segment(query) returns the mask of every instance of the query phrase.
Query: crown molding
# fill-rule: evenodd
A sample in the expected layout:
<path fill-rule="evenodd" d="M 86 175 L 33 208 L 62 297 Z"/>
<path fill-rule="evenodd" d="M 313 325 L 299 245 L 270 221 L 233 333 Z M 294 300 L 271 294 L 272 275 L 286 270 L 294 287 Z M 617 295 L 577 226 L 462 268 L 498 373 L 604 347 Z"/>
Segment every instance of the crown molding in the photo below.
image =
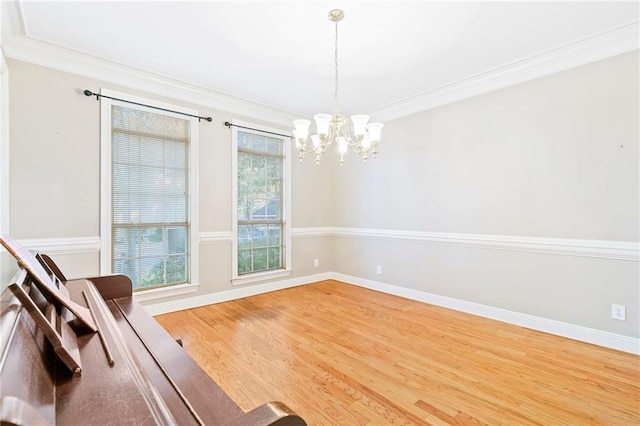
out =
<path fill-rule="evenodd" d="M 366 112 L 380 121 L 388 121 L 475 96 L 555 73 L 628 52 L 639 48 L 639 20 L 637 19 L 625 24 L 597 34 L 490 69 L 443 85 L 382 106 Z"/>
<path fill-rule="evenodd" d="M 11 35 L 3 39 L 3 49 L 8 58 L 22 61 L 130 88 L 147 92 L 177 100 L 279 125 L 288 126 L 298 116 L 293 114 L 190 83 L 162 75 L 142 70 L 26 37 Z"/>
<path fill-rule="evenodd" d="M 288 127 L 298 115 L 201 86 L 160 74 L 147 71 L 42 41 L 28 36 L 24 27 L 19 2 L 2 2 L 2 18 L 3 28 L 0 40 L 2 50 L 7 58 L 18 60 L 106 82 L 213 109 Z"/>
<path fill-rule="evenodd" d="M 1 47 L 6 57 L 31 63 L 178 100 L 242 116 L 289 127 L 298 115 L 160 74 L 150 72 L 52 44 L 27 36 L 18 2 L 7 1 L 2 3 L 3 30 L 0 39 Z M 631 51 L 639 48 L 640 20 L 636 19 L 627 23 L 599 33 L 442 85 L 367 111 L 372 116 L 381 121 L 388 121 L 555 73 Z"/>

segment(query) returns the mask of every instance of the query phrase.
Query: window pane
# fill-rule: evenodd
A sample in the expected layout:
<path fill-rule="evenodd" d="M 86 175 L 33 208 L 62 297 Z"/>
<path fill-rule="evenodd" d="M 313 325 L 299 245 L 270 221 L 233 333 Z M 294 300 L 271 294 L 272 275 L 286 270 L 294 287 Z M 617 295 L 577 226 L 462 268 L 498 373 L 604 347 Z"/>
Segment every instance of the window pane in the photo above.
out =
<path fill-rule="evenodd" d="M 160 135 L 177 140 L 188 141 L 190 129 L 188 120 L 181 119 L 176 117 L 169 116 L 159 113 L 155 113 L 124 107 L 114 105 L 112 108 L 112 128 L 116 130 L 121 130 L 133 133 L 155 135 Z"/>
<path fill-rule="evenodd" d="M 267 152 L 271 153 L 280 154 L 282 153 L 282 141 L 278 139 L 272 138 L 267 138 Z"/>
<path fill-rule="evenodd" d="M 248 273 L 252 271 L 251 261 L 252 257 L 251 254 L 251 250 L 240 250 L 238 254 L 238 273 L 243 274 Z"/>
<path fill-rule="evenodd" d="M 268 250 L 269 258 L 268 263 L 269 269 L 280 268 L 281 266 L 281 258 L 280 254 L 281 252 L 281 248 L 279 247 L 270 247 Z"/>
<path fill-rule="evenodd" d="M 267 233 L 267 225 L 254 225 L 253 228 L 252 239 L 253 243 L 253 247 L 266 247 L 267 245 L 268 234 Z"/>
<path fill-rule="evenodd" d="M 257 249 L 253 250 L 253 271 L 260 271 L 268 269 L 267 257 L 268 249 L 266 248 Z"/>
<path fill-rule="evenodd" d="M 238 141 L 237 142 L 239 148 L 249 148 L 251 147 L 251 143 L 250 138 L 251 134 L 245 132 L 239 131 L 237 134 Z"/>
<path fill-rule="evenodd" d="M 269 225 L 268 236 L 268 242 L 269 246 L 280 245 L 281 237 L 281 229 L 282 229 L 280 225 Z"/>
<path fill-rule="evenodd" d="M 269 219 L 280 219 L 280 214 L 281 202 L 278 198 L 274 198 L 276 199 L 273 199 L 267 204 L 266 209 L 266 218 Z"/>
<path fill-rule="evenodd" d="M 144 258 L 139 260 L 140 266 L 138 288 L 152 287 L 160 285 L 165 282 L 165 258 Z"/>
<path fill-rule="evenodd" d="M 267 174 L 267 178 L 277 180 L 281 179 L 282 163 L 279 158 L 270 157 L 266 159 L 266 164 L 267 168 L 266 172 Z"/>
<path fill-rule="evenodd" d="M 142 228 L 140 234 L 140 239 L 138 243 L 141 257 L 162 256 L 164 252 L 163 242 L 163 229 L 159 227 L 154 228 Z"/>
<path fill-rule="evenodd" d="M 178 255 L 176 256 L 171 256 L 167 258 L 166 269 L 166 283 L 183 283 L 187 281 L 187 274 L 186 270 L 187 260 L 187 255 Z"/>
<path fill-rule="evenodd" d="M 239 225 L 238 228 L 238 246 L 240 249 L 251 248 L 252 243 L 251 234 L 251 225 Z"/>
<path fill-rule="evenodd" d="M 113 238 L 112 242 L 113 246 L 113 259 L 124 259 L 132 257 L 136 257 L 139 255 L 138 236 L 138 229 L 116 228 L 113 233 Z"/>
<path fill-rule="evenodd" d="M 266 151 L 266 137 L 259 135 L 251 134 L 251 138 L 252 142 L 251 145 L 251 149 L 258 151 Z"/>
<path fill-rule="evenodd" d="M 168 228 L 167 231 L 168 248 L 167 253 L 170 254 L 176 254 L 187 253 L 187 233 L 186 227 L 177 227 L 173 228 Z"/>
<path fill-rule="evenodd" d="M 126 261 L 116 261 L 114 264 L 113 272 L 117 274 L 122 274 L 127 276 L 131 279 L 134 284 L 134 289 L 138 280 L 138 260 L 128 260 Z"/>
<path fill-rule="evenodd" d="M 282 245 L 284 224 L 283 217 L 283 202 L 282 185 L 284 177 L 284 140 L 254 133 L 237 131 L 237 183 L 236 191 L 238 228 L 236 238 L 238 250 L 238 274 L 243 274 L 283 268 L 283 249 Z"/>

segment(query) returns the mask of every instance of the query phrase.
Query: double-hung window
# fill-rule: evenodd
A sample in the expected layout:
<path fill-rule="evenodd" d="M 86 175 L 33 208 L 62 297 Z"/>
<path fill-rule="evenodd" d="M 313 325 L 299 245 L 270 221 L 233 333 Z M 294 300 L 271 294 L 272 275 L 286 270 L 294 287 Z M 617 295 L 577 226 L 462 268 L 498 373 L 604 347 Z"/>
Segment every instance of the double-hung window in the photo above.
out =
<path fill-rule="evenodd" d="M 120 273 L 131 277 L 135 290 L 157 289 L 177 286 L 184 288 L 196 282 L 197 240 L 195 214 L 195 173 L 192 160 L 197 142 L 197 121 L 189 117 L 123 102 L 102 98 L 102 175 L 101 238 L 102 244 L 101 267 L 104 273 Z M 181 108 L 138 98 L 135 102 L 175 110 Z M 108 96 L 133 100 L 131 96 L 110 93 Z"/>
<path fill-rule="evenodd" d="M 255 125 L 234 121 L 234 124 L 241 124 L 243 128 L 233 127 L 232 135 L 233 141 L 233 171 L 234 201 L 233 224 L 233 268 L 232 275 L 234 283 L 240 283 L 272 278 L 290 273 L 291 266 L 290 245 L 290 207 L 289 198 L 290 190 L 289 167 L 289 138 L 246 128 L 255 128 Z M 278 132 L 271 129 L 265 131 Z"/>

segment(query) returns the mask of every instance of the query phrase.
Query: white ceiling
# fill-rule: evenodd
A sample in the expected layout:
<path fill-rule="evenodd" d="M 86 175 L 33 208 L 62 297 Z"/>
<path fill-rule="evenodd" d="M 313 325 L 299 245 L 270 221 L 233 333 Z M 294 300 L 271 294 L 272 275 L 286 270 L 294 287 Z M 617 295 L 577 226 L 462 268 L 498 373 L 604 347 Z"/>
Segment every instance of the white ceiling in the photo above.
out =
<path fill-rule="evenodd" d="M 346 16 L 340 24 L 340 109 L 347 115 L 378 110 L 412 96 L 552 50 L 638 21 L 639 2 L 541 2 L 313 1 L 282 2 L 270 1 L 199 1 L 73 1 L 21 1 L 16 9 L 25 37 L 187 82 L 285 111 L 305 116 L 331 111 L 333 87 L 333 24 L 327 20 L 328 10 L 342 8 Z"/>

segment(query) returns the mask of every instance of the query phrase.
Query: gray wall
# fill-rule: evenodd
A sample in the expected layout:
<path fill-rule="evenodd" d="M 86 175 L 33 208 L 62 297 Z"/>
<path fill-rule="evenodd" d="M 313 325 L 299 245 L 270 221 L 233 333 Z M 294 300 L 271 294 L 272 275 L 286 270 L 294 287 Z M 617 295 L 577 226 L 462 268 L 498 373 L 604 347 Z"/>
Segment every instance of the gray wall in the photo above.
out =
<path fill-rule="evenodd" d="M 258 124 L 273 125 L 219 111 L 160 97 L 100 81 L 23 62 L 10 60 L 10 184 L 10 233 L 14 238 L 25 239 L 99 237 L 100 115 L 99 103 L 82 95 L 82 90 L 106 88 L 197 109 L 201 115 L 214 117 L 214 123 L 199 123 L 199 205 L 200 232 L 230 232 L 232 216 L 231 193 L 231 131 L 222 124 L 235 118 Z M 327 163 L 317 167 L 295 161 L 292 165 L 292 227 L 329 227 L 331 219 L 324 213 L 331 209 L 331 168 Z M 231 289 L 231 241 L 215 241 L 200 245 L 200 294 Z M 293 277 L 330 271 L 332 267 L 329 237 L 300 237 L 293 240 Z M 53 256 L 70 278 L 99 274 L 99 253 L 74 253 Z M 320 258 L 320 268 L 313 268 L 314 258 Z M 322 181 L 328 185 L 311 186 L 307 183 Z M 314 195 L 311 201 L 306 197 L 310 194 Z"/>
<path fill-rule="evenodd" d="M 628 53 L 388 122 L 384 129 L 379 158 L 369 167 L 349 163 L 336 173 L 334 189 L 334 227 L 551 238 L 626 241 L 639 241 L 639 128 L 638 51 Z M 435 245 L 427 242 L 350 236 L 335 238 L 335 271 L 382 282 L 635 337 L 639 337 L 639 263 L 630 261 Z M 627 305 L 627 320 L 623 322 L 611 320 L 611 303 Z M 383 275 L 375 275 L 375 265 L 383 266 Z"/>
<path fill-rule="evenodd" d="M 407 232 L 539 238 L 608 241 L 639 241 L 638 55 L 636 51 L 385 123 L 379 158 L 365 166 L 351 155 L 340 169 L 330 154 L 318 168 L 311 162 L 293 165 L 293 228 L 352 228 L 398 232 L 398 238 L 345 235 L 293 238 L 294 277 L 330 271 L 639 338 L 639 263 L 631 261 L 443 245 L 405 238 Z M 229 232 L 231 228 L 230 132 L 222 123 L 233 118 L 252 120 L 225 113 L 18 61 L 10 61 L 10 232 L 16 238 L 54 238 L 99 237 L 99 103 L 80 94 L 83 89 L 108 88 L 191 107 L 215 118 L 214 124 L 200 124 L 200 232 Z M 217 241 L 200 245 L 200 295 L 231 289 L 231 243 Z M 56 257 L 71 277 L 98 274 L 98 253 L 76 253 Z M 627 305 L 627 321 L 610 320 L 611 303 Z M 375 265 L 383 266 L 383 275 L 375 275 Z M 320 269 L 312 266 L 314 257 L 320 259 Z"/>

